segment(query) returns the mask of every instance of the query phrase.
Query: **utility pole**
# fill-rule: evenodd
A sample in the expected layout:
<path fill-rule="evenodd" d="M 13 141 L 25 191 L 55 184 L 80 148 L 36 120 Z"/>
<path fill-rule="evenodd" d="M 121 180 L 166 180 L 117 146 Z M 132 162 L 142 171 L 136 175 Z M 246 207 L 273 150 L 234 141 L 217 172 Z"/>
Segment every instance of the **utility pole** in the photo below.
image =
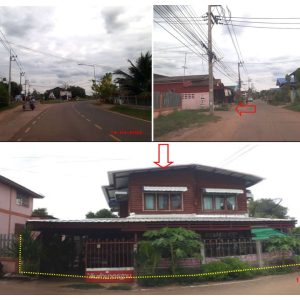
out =
<path fill-rule="evenodd" d="M 184 72 L 183 83 L 185 79 L 186 69 L 187 69 L 186 65 L 186 61 L 187 53 L 185 53 L 185 59 L 184 66 L 181 67 L 184 69 Z"/>
<path fill-rule="evenodd" d="M 241 62 L 238 62 L 238 88 L 240 92 L 241 90 L 241 83 L 240 70 Z"/>
<path fill-rule="evenodd" d="M 207 12 L 208 18 L 208 46 L 207 51 L 208 55 L 209 73 L 209 105 L 210 113 L 213 114 L 214 112 L 214 91 L 213 72 L 213 59 L 215 56 L 212 50 L 212 28 L 214 24 L 215 23 L 213 22 L 218 23 L 218 21 L 216 17 L 212 14 L 212 7 L 222 6 L 220 5 L 208 5 L 208 14 Z"/>
<path fill-rule="evenodd" d="M 11 99 L 11 62 L 16 60 L 16 58 L 17 56 L 12 55 L 12 52 L 10 48 L 9 63 L 9 76 L 8 91 L 8 105 L 10 105 Z"/>
<path fill-rule="evenodd" d="M 22 81 L 21 80 L 22 76 L 25 76 L 25 72 L 20 72 L 20 80 L 21 92 L 22 90 Z"/>

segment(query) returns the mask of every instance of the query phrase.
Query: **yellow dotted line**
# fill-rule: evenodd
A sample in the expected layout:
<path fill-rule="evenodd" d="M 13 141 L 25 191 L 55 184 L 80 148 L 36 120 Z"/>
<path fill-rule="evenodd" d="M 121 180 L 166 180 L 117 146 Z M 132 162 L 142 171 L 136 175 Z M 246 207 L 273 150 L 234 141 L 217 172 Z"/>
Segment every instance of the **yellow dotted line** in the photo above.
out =
<path fill-rule="evenodd" d="M 19 259 L 18 263 L 19 273 L 23 273 L 21 272 L 22 262 L 22 236 L 20 233 L 19 238 L 19 252 L 18 250 L 19 254 Z"/>
<path fill-rule="evenodd" d="M 241 272 L 272 269 L 280 268 L 298 266 L 300 266 L 300 264 L 289 264 L 287 265 L 270 266 L 262 267 L 257 267 L 244 269 L 240 269 L 224 271 L 210 272 L 205 273 L 185 274 L 177 274 L 155 275 L 148 275 L 126 276 L 120 276 L 112 275 L 108 274 L 107 276 L 95 275 L 78 275 L 66 274 L 54 273 L 32 272 L 21 272 L 24 274 L 35 275 L 52 276 L 61 277 L 78 278 L 99 279 L 106 280 L 122 278 L 123 279 L 143 279 L 164 278 L 168 278 L 191 277 L 196 277 L 213 275 L 228 274 L 228 273 Z"/>
<path fill-rule="evenodd" d="M 118 279 L 122 278 L 123 280 L 128 279 L 144 279 L 165 278 L 169 278 L 192 277 L 196 277 L 213 275 L 228 274 L 228 273 L 241 272 L 272 269 L 290 267 L 300 266 L 300 263 L 281 265 L 273 266 L 259 267 L 255 267 L 244 269 L 240 269 L 224 271 L 210 272 L 205 273 L 185 274 L 177 274 L 155 275 L 145 275 L 127 276 L 123 276 L 113 275 L 107 274 L 106 276 L 100 275 L 83 275 L 63 274 L 57 273 L 35 272 L 21 271 L 21 263 L 22 241 L 22 234 L 19 237 L 19 273 L 23 274 L 34 275 L 50 276 L 61 277 L 75 278 L 94 279 L 100 279 L 105 280 Z"/>

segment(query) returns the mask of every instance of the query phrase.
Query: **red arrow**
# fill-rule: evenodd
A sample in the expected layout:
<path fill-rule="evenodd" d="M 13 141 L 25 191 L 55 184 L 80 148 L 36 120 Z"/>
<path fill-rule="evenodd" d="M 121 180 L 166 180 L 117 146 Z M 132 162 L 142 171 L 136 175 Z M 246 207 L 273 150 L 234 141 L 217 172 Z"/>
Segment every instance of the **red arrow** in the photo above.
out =
<path fill-rule="evenodd" d="M 243 113 L 244 114 L 251 113 L 256 113 L 256 105 L 254 104 L 244 104 L 241 100 L 236 107 L 235 110 L 241 117 Z M 252 110 L 248 111 L 249 110 L 244 110 L 244 108 L 253 108 Z"/>
<path fill-rule="evenodd" d="M 158 144 L 158 160 L 159 161 L 153 162 L 161 168 L 165 169 L 173 163 L 173 161 L 170 162 L 169 159 L 169 144 Z"/>

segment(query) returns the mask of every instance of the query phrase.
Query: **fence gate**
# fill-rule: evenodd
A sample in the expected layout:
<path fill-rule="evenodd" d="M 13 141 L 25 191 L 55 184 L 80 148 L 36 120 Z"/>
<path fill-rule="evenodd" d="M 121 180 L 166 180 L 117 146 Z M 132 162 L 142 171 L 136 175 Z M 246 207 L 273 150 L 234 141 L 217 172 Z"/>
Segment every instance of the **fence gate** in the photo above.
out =
<path fill-rule="evenodd" d="M 88 282 L 133 282 L 134 266 L 134 258 L 135 242 L 122 239 L 122 240 L 99 240 L 89 240 L 86 244 L 86 255 L 85 259 L 86 273 Z M 96 278 L 91 278 L 93 276 Z"/>

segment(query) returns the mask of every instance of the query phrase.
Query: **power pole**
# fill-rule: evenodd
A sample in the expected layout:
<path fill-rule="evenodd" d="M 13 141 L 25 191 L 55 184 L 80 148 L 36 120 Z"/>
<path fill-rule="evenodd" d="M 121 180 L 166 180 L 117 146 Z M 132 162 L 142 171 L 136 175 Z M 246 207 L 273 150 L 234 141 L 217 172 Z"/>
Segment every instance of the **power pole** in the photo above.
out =
<path fill-rule="evenodd" d="M 208 55 L 209 73 L 209 105 L 210 113 L 213 114 L 214 112 L 214 91 L 213 72 L 213 59 L 215 55 L 212 50 L 212 28 L 214 24 L 215 23 L 213 22 L 218 23 L 218 21 L 216 17 L 212 14 L 212 7 L 222 6 L 220 5 L 208 5 L 208 14 L 207 12 L 208 18 L 208 46 L 207 51 Z"/>
<path fill-rule="evenodd" d="M 240 70 L 241 62 L 238 62 L 238 88 L 240 92 L 241 90 L 241 83 Z"/>
<path fill-rule="evenodd" d="M 187 70 L 186 63 L 186 59 L 187 53 L 185 53 L 185 59 L 184 66 L 181 67 L 184 69 L 184 72 L 183 83 L 185 79 L 186 68 Z"/>
<path fill-rule="evenodd" d="M 209 73 L 209 105 L 210 113 L 213 114 L 214 112 L 214 98 L 213 79 L 213 64 L 212 45 L 212 19 L 211 21 L 212 16 L 211 9 L 211 5 L 208 5 L 208 53 Z"/>
<path fill-rule="evenodd" d="M 25 76 L 25 72 L 20 72 L 20 80 L 21 92 L 22 90 L 22 84 L 21 80 L 22 76 Z"/>
<path fill-rule="evenodd" d="M 9 76 L 8 91 L 8 105 L 10 105 L 11 99 L 11 62 L 16 60 L 16 56 L 12 55 L 12 52 L 10 48 L 9 63 Z"/>

